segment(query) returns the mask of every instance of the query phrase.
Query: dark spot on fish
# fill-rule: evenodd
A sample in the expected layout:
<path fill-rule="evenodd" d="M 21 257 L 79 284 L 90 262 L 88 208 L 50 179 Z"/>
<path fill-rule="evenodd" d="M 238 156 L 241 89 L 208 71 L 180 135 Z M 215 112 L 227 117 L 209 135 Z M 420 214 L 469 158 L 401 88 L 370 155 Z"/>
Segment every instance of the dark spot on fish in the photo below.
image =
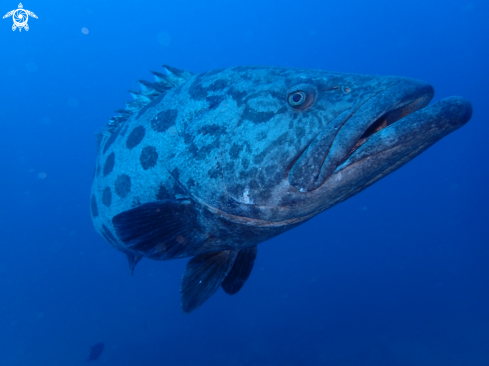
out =
<path fill-rule="evenodd" d="M 274 142 L 269 145 L 261 152 L 254 157 L 253 162 L 256 165 L 260 165 L 263 161 L 266 155 L 271 151 L 278 146 L 282 145 L 287 142 L 288 131 L 287 133 L 286 131 L 285 133 L 278 137 Z"/>
<path fill-rule="evenodd" d="M 114 167 L 115 163 L 115 155 L 113 152 L 107 157 L 103 170 L 103 175 L 104 177 L 111 173 Z"/>
<path fill-rule="evenodd" d="M 258 133 L 257 137 L 257 141 L 261 141 L 265 139 L 267 139 L 267 135 L 266 131 L 262 131 Z"/>
<path fill-rule="evenodd" d="M 225 79 L 218 79 L 215 81 L 207 87 L 208 91 L 213 91 L 213 92 L 221 90 L 227 88 L 229 85 L 229 80 Z"/>
<path fill-rule="evenodd" d="M 189 189 L 196 185 L 196 184 L 194 180 L 195 179 L 190 178 L 187 182 L 187 188 Z"/>
<path fill-rule="evenodd" d="M 189 144 L 193 142 L 194 138 L 195 137 L 191 134 L 186 132 L 185 131 L 183 135 L 184 141 L 185 144 Z"/>
<path fill-rule="evenodd" d="M 243 112 L 242 116 L 242 120 L 248 120 L 256 124 L 268 122 L 271 119 L 278 114 L 284 113 L 286 109 L 286 107 L 282 107 L 279 111 L 275 112 L 259 112 L 249 107 L 247 107 Z"/>
<path fill-rule="evenodd" d="M 250 216 L 253 217 L 258 217 L 260 215 L 260 211 L 259 208 L 254 205 L 249 205 Z"/>
<path fill-rule="evenodd" d="M 276 113 L 277 115 L 280 114 L 286 113 L 288 111 L 287 107 L 283 106 L 285 107 L 281 107 Z"/>
<path fill-rule="evenodd" d="M 259 201 L 266 201 L 270 199 L 271 197 L 271 192 L 268 190 L 262 190 L 258 192 L 256 196 Z M 257 211 L 256 214 L 257 215 L 259 215 L 261 213 Z M 253 207 L 256 209 L 258 208 Z"/>
<path fill-rule="evenodd" d="M 229 94 L 230 94 L 234 101 L 235 100 L 236 102 L 238 107 L 242 107 L 240 106 L 245 103 L 246 96 L 249 94 L 245 91 L 240 91 L 233 88 L 231 88 L 228 93 Z"/>
<path fill-rule="evenodd" d="M 143 126 L 139 126 L 135 128 L 134 128 L 129 135 L 126 142 L 126 146 L 128 149 L 132 149 L 138 145 L 143 139 L 145 135 L 145 129 Z"/>
<path fill-rule="evenodd" d="M 208 93 L 207 92 L 207 88 L 204 88 L 202 84 L 202 80 L 205 74 L 201 74 L 197 76 L 192 84 L 188 89 L 188 93 L 191 97 L 193 99 L 198 100 L 202 100 L 206 98 Z"/>
<path fill-rule="evenodd" d="M 103 194 L 102 201 L 105 206 L 110 207 L 111 203 L 111 191 L 109 187 L 106 187 L 103 192 Z"/>
<path fill-rule="evenodd" d="M 261 168 L 256 167 L 252 167 L 248 172 L 248 174 L 247 178 L 250 177 L 256 177 L 258 175 L 259 171 Z M 250 181 L 250 187 L 252 188 L 256 188 L 259 186 L 255 184 L 254 183 L 253 185 L 254 181 Z"/>
<path fill-rule="evenodd" d="M 178 169 L 179 168 L 174 168 L 172 172 L 171 172 L 174 179 L 177 180 L 179 179 L 180 173 Z"/>
<path fill-rule="evenodd" d="M 163 183 L 160 183 L 160 185 L 156 193 L 156 198 L 157 200 L 172 199 L 173 197 L 173 196 L 166 188 Z"/>
<path fill-rule="evenodd" d="M 220 96 L 210 96 L 206 98 L 206 100 L 209 104 L 209 105 L 208 109 L 210 110 L 218 108 L 219 106 L 225 98 L 226 97 Z"/>
<path fill-rule="evenodd" d="M 157 162 L 158 156 L 158 154 L 156 148 L 152 146 L 147 146 L 142 149 L 142 151 L 140 157 L 140 162 L 144 170 L 146 170 L 155 166 Z"/>
<path fill-rule="evenodd" d="M 242 180 L 247 180 L 247 179 L 249 176 L 249 172 L 245 170 L 241 170 L 243 171 L 240 171 L 239 175 L 239 179 Z"/>
<path fill-rule="evenodd" d="M 103 153 L 104 155 L 106 152 L 113 143 L 114 143 L 118 136 L 121 129 L 121 127 L 120 127 L 114 131 L 107 140 L 104 146 Z"/>
<path fill-rule="evenodd" d="M 300 126 L 299 126 L 296 128 L 295 135 L 298 139 L 302 139 L 302 137 L 304 137 L 306 132 L 304 128 Z"/>
<path fill-rule="evenodd" d="M 203 160 L 208 156 L 211 151 L 219 147 L 219 139 L 215 137 L 214 141 L 200 148 L 198 147 L 193 143 L 190 144 L 188 148 L 188 152 L 197 160 Z"/>
<path fill-rule="evenodd" d="M 294 128 L 294 122 L 291 120 L 289 120 L 289 122 L 288 126 L 289 130 Z"/>
<path fill-rule="evenodd" d="M 115 185 L 115 192 L 119 197 L 124 198 L 125 198 L 130 191 L 131 189 L 131 180 L 129 176 L 125 174 L 120 174 L 117 178 L 114 185 Z"/>
<path fill-rule="evenodd" d="M 253 163 L 257 165 L 261 164 L 262 163 L 264 159 L 267 154 L 267 150 L 263 150 L 262 152 L 256 155 L 255 156 L 253 159 Z"/>
<path fill-rule="evenodd" d="M 199 129 L 198 132 L 198 133 L 206 135 L 207 134 L 215 136 L 224 134 L 226 131 L 226 129 L 225 128 L 218 125 L 212 124 L 210 125 L 206 125 Z"/>
<path fill-rule="evenodd" d="M 191 143 L 188 147 L 188 151 L 194 158 L 198 157 L 199 153 L 199 148 L 193 143 Z"/>
<path fill-rule="evenodd" d="M 272 178 L 271 180 L 277 184 L 281 181 L 282 181 L 283 177 L 283 173 L 280 171 L 276 169 L 275 168 L 275 173 Z"/>
<path fill-rule="evenodd" d="M 250 161 L 248 160 L 250 159 L 245 158 L 244 157 L 241 161 L 243 168 L 248 169 Z"/>
<path fill-rule="evenodd" d="M 265 172 L 268 179 L 271 179 L 272 175 L 276 172 L 276 166 L 274 165 L 270 165 L 265 168 Z"/>
<path fill-rule="evenodd" d="M 263 123 L 267 122 L 275 116 L 275 112 L 259 112 L 255 110 L 248 107 L 244 111 L 242 115 L 242 120 L 248 120 L 254 123 L 255 124 Z"/>
<path fill-rule="evenodd" d="M 98 207 L 96 202 L 96 198 L 95 195 L 92 195 L 91 198 L 91 209 L 92 215 L 94 218 L 98 216 Z"/>
<path fill-rule="evenodd" d="M 228 172 L 232 172 L 234 169 L 234 165 L 235 167 L 234 161 L 230 161 L 228 162 L 227 162 L 223 170 Z"/>
<path fill-rule="evenodd" d="M 168 109 L 157 114 L 151 122 L 151 125 L 154 130 L 158 132 L 163 132 L 167 130 L 168 128 L 174 124 L 178 115 L 178 111 L 174 109 Z"/>
<path fill-rule="evenodd" d="M 212 169 L 208 171 L 208 175 L 211 179 L 215 179 L 219 177 L 221 175 L 219 170 L 217 169 Z"/>
<path fill-rule="evenodd" d="M 254 66 L 239 66 L 232 68 L 232 72 L 233 71 L 238 74 L 241 78 L 247 79 L 251 79 L 251 75 L 254 75 L 254 71 L 264 70 L 264 67 Z M 268 72 L 272 72 L 270 68 L 268 68 Z"/>
<path fill-rule="evenodd" d="M 240 145 L 235 144 L 237 143 L 233 143 L 233 144 L 230 150 L 229 149 L 229 154 L 231 158 L 232 159 L 236 159 L 238 158 L 241 151 L 243 147 Z"/>

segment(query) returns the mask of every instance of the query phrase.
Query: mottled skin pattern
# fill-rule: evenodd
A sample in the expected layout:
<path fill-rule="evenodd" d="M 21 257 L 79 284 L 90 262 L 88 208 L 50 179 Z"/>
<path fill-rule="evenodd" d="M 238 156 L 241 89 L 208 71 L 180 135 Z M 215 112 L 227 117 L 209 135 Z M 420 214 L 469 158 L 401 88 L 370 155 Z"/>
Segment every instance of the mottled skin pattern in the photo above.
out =
<path fill-rule="evenodd" d="M 109 242 L 123 252 L 162 260 L 224 250 L 237 250 L 256 245 L 301 223 L 322 211 L 350 197 L 409 161 L 444 136 L 464 124 L 470 117 L 470 105 L 461 98 L 449 98 L 423 110 L 434 94 L 431 86 L 418 81 L 396 77 L 331 73 L 323 71 L 266 67 L 235 67 L 186 77 L 178 81 L 173 88 L 151 96 L 152 101 L 138 100 L 138 109 L 129 118 L 101 136 L 95 176 L 92 188 L 92 216 L 95 227 Z M 167 200 L 186 205 L 192 222 L 192 239 L 185 238 L 179 250 L 170 254 L 164 250 L 134 250 L 119 239 L 113 225 L 114 216 L 143 204 Z M 377 133 L 369 133 L 367 129 L 377 121 L 387 121 Z M 299 106 L 291 105 L 290 98 L 299 92 L 305 100 Z M 168 71 L 168 78 L 176 76 Z"/>

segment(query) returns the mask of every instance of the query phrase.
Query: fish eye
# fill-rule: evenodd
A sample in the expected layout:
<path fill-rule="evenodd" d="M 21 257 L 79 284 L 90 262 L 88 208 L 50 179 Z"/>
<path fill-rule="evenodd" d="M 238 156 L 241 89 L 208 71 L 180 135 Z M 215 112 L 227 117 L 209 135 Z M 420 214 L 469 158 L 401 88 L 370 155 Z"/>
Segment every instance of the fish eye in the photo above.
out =
<path fill-rule="evenodd" d="M 304 110 L 310 107 L 315 98 L 316 94 L 316 89 L 314 86 L 307 84 L 300 84 L 288 90 L 286 99 L 290 107 L 296 110 Z"/>
<path fill-rule="evenodd" d="M 306 99 L 306 95 L 305 92 L 301 91 L 296 91 L 291 93 L 290 92 L 288 99 L 289 104 L 293 107 L 299 106 L 304 103 Z"/>

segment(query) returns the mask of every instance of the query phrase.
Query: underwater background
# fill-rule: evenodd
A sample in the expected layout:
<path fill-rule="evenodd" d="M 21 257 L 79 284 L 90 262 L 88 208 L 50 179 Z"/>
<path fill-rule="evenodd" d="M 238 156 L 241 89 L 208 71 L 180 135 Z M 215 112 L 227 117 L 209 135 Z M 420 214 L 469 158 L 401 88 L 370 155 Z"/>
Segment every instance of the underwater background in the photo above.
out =
<path fill-rule="evenodd" d="M 104 341 L 105 348 L 96 365 L 217 365 L 329 365 L 360 366 L 489 365 L 489 152 L 489 3 L 485 0 L 338 1 L 288 0 L 131 1 L 95 0 L 73 2 L 28 0 L 22 5 L 39 17 L 29 19 L 29 31 L 12 31 L 12 17 L 0 20 L 0 366 L 85 365 L 92 345 Z M 293 230 L 260 245 L 253 272 L 243 289 L 233 297 L 220 290 L 190 316 L 180 310 L 180 280 L 188 259 L 160 262 L 143 259 L 131 277 L 126 257 L 103 240 L 93 229 L 89 207 L 90 189 L 96 157 L 95 135 L 131 97 L 126 91 L 138 88 L 137 79 L 153 80 L 149 70 L 161 71 L 162 63 L 197 73 L 230 66 L 259 65 L 323 69 L 330 71 L 404 76 L 424 80 L 435 86 L 435 101 L 456 94 L 471 100 L 474 110 L 472 120 L 405 166 L 359 194 Z M 19 7 L 17 1 L 0 1 L 1 15 Z"/>

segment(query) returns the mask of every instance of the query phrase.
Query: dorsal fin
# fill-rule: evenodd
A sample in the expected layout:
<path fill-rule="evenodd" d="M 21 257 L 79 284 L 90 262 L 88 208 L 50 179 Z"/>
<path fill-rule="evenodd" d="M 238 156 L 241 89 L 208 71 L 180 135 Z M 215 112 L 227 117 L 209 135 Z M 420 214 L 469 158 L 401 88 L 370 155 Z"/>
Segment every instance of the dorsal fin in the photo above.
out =
<path fill-rule="evenodd" d="M 133 96 L 134 100 L 126 103 L 126 109 L 115 111 L 121 115 L 117 116 L 111 117 L 107 126 L 107 130 L 111 133 L 115 131 L 119 126 L 133 115 L 138 113 L 141 109 L 153 100 L 170 89 L 180 85 L 188 80 L 193 74 L 186 70 L 180 70 L 167 65 L 163 65 L 164 73 L 153 71 L 151 71 L 155 77 L 155 82 L 153 83 L 143 80 L 139 80 L 137 81 L 142 91 L 128 91 Z"/>
<path fill-rule="evenodd" d="M 168 82 L 172 84 L 173 86 L 177 86 L 183 83 L 189 79 L 192 75 L 193 74 L 186 70 L 180 70 L 167 65 L 163 65 L 163 67 L 166 72 L 164 75 L 164 79 Z"/>
<path fill-rule="evenodd" d="M 151 101 L 152 99 L 152 97 L 142 91 L 132 91 L 132 90 L 128 92 L 133 96 L 133 97 L 135 101 L 139 104 L 141 104 L 145 105 Z"/>
<path fill-rule="evenodd" d="M 166 75 L 156 71 L 152 71 L 150 72 L 154 75 L 156 83 L 167 89 L 173 88 L 173 84 L 172 84 L 166 80 Z"/>

